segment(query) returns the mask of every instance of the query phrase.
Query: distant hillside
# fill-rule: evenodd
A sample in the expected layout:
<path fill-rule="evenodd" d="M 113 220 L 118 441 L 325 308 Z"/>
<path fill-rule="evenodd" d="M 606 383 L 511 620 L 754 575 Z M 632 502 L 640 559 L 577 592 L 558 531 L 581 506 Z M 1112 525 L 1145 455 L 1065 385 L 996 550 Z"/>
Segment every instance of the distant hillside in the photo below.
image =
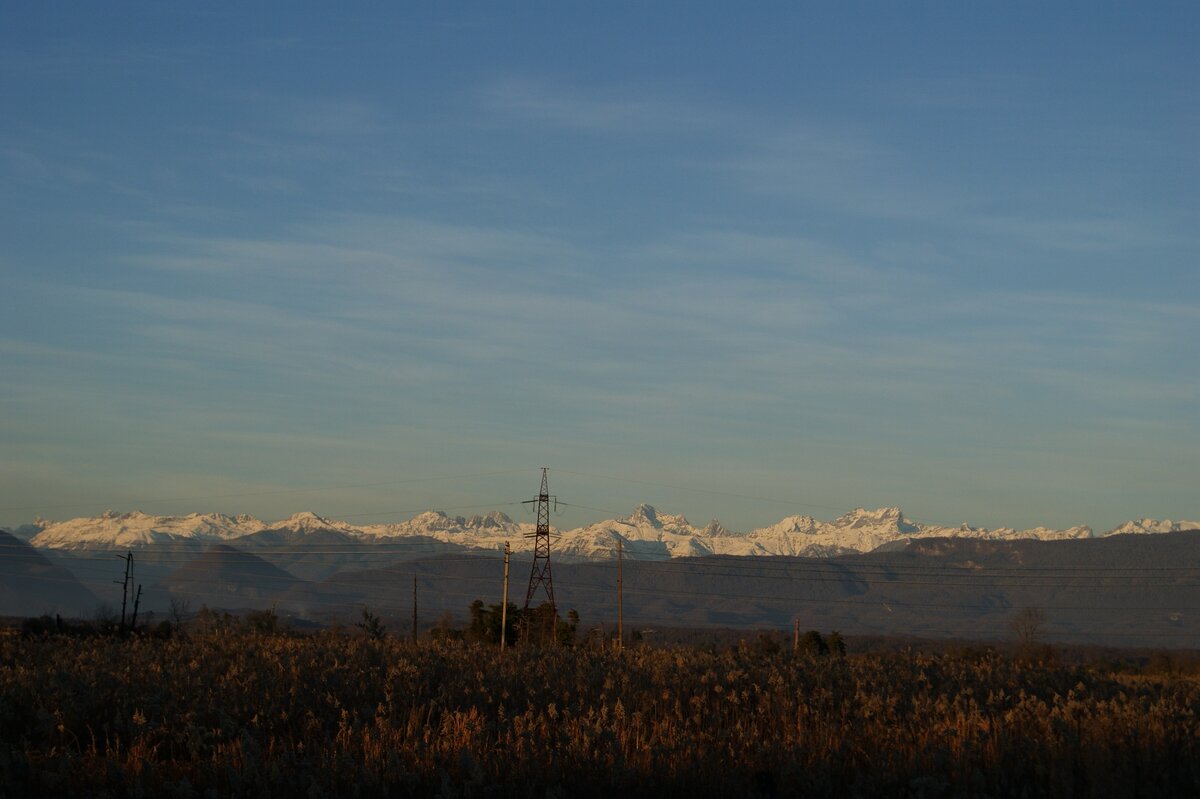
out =
<path fill-rule="evenodd" d="M 790 630 L 795 619 L 803 629 L 838 629 L 845 633 L 999 640 L 1012 638 L 1012 619 L 1023 607 L 1039 609 L 1044 620 L 1041 631 L 1046 640 L 1119 645 L 1196 647 L 1200 639 L 1200 530 L 1144 537 L 1116 536 L 1098 541 L 1017 542 L 946 539 L 917 540 L 896 551 L 832 558 L 691 558 L 662 562 L 626 562 L 624 572 L 626 621 L 632 627 L 725 626 Z M 331 614 L 347 599 L 403 619 L 411 603 L 412 578 L 417 577 L 420 606 L 427 622 L 448 611 L 461 618 L 471 597 L 499 603 L 501 562 L 493 557 L 456 557 L 397 564 L 384 569 L 341 573 L 321 583 L 309 597 L 336 596 L 338 601 L 318 604 Z M 554 573 L 559 609 L 577 608 L 587 624 L 616 622 L 616 563 L 555 564 Z M 518 558 L 513 562 L 510 601 L 523 605 L 530 564 Z"/>
<path fill-rule="evenodd" d="M 416 534 L 384 540 L 360 537 L 337 529 L 296 530 L 292 529 L 268 529 L 234 539 L 228 543 L 238 549 L 251 552 L 296 576 L 308 580 L 322 580 L 342 570 L 367 568 L 391 560 L 408 560 L 466 551 L 468 547 L 442 541 L 430 536 Z"/>
<path fill-rule="evenodd" d="M 6 532 L 0 531 L 0 607 L 5 615 L 32 616 L 57 613 L 67 616 L 92 615 L 99 603 L 97 597 L 80 583 L 70 571 L 51 562 L 31 546 Z"/>
<path fill-rule="evenodd" d="M 22 541 L 28 542 L 43 530 L 39 524 L 24 524 L 11 529 L 5 528 L 0 528 L 0 532 L 4 532 L 8 533 Z"/>
<path fill-rule="evenodd" d="M 216 608 L 270 607 L 276 598 L 304 585 L 304 581 L 254 555 L 223 544 L 217 544 L 209 547 L 201 554 L 163 579 L 159 585 L 173 596 L 189 601 L 194 610 L 203 604 Z"/>
<path fill-rule="evenodd" d="M 1012 620 L 1022 609 L 1036 609 L 1043 619 L 1039 632 L 1049 641 L 1194 648 L 1200 640 L 1200 530 L 1059 541 L 922 538 L 893 542 L 870 553 L 817 558 L 706 556 L 624 561 L 625 617 L 631 628 L 728 626 L 789 631 L 796 619 L 803 629 L 839 630 L 849 635 L 911 635 L 931 638 L 1008 639 Z M 364 606 L 408 629 L 415 577 L 420 619 L 429 626 L 446 612 L 461 621 L 472 599 L 500 602 L 502 560 L 493 553 L 466 550 L 417 559 L 395 543 L 360 542 L 342 531 L 262 532 L 195 553 L 182 549 L 152 565 L 153 550 L 137 552 L 139 575 L 177 565 L 147 590 L 145 609 L 161 609 L 168 595 L 216 608 L 278 607 L 280 611 L 316 620 L 351 622 Z M 559 610 L 578 609 L 586 625 L 611 624 L 616 621 L 616 561 L 562 562 L 556 549 L 553 570 Z M 509 600 L 523 606 L 531 562 L 529 553 L 518 553 L 512 560 Z M 94 570 L 97 562 L 78 552 L 61 555 L 63 564 Z M 104 564 L 109 581 L 117 575 L 116 560 Z M 263 556 L 237 548 L 239 542 L 257 548 Z M 119 591 L 97 582 L 98 589 L 119 597 Z M 436 539 L 420 543 L 434 549 L 446 544 Z M 288 562 L 307 579 L 278 565 Z"/>

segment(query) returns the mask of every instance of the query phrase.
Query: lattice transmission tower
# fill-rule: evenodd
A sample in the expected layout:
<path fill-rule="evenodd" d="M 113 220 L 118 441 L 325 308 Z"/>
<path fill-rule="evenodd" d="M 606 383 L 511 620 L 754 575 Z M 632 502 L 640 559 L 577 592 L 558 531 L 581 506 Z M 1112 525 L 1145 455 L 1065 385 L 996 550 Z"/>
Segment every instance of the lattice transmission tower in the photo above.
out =
<path fill-rule="evenodd" d="M 540 491 L 537 500 L 527 500 L 524 504 L 537 503 L 537 523 L 535 532 L 525 536 L 534 538 L 534 559 L 524 609 L 528 610 L 539 586 L 543 586 L 551 608 L 551 619 L 556 618 L 556 610 L 550 559 L 550 506 L 552 502 L 557 506 L 557 498 L 548 494 L 548 468 L 543 467 Z"/>

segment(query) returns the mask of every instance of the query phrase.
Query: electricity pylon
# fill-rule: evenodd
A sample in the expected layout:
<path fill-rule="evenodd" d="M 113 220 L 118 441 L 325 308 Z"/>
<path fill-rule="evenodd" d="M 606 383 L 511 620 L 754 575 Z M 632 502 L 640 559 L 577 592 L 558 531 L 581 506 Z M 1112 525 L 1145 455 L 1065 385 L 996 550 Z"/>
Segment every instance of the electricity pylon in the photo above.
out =
<path fill-rule="evenodd" d="M 543 466 L 540 491 L 537 500 L 528 500 L 524 504 L 537 503 L 537 523 L 535 532 L 525 536 L 534 538 L 534 559 L 524 608 L 527 612 L 538 588 L 543 585 L 551 608 L 551 619 L 557 618 L 550 560 L 550 505 L 552 501 L 557 505 L 556 498 L 548 494 L 548 469 Z"/>

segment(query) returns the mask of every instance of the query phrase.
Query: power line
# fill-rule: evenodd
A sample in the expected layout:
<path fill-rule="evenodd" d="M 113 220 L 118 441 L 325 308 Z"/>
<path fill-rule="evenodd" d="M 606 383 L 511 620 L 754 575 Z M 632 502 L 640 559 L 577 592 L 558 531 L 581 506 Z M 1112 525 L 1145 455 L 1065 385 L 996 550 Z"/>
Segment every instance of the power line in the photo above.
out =
<path fill-rule="evenodd" d="M 608 475 L 591 472 L 584 472 L 559 468 L 556 472 L 575 476 L 649 486 L 710 496 L 723 496 L 753 501 L 784 505 L 796 508 L 818 508 L 824 510 L 830 510 L 843 514 L 847 511 L 845 507 L 824 504 L 804 499 L 771 497 L 711 488 L 704 488 L 653 481 L 617 475 Z M 915 517 L 905 513 L 905 518 L 918 523 L 951 529 L 958 528 L 962 522 L 954 522 L 946 518 L 938 519 L 925 516 Z M 590 509 L 606 513 L 617 513 L 619 512 L 595 508 Z"/>
<path fill-rule="evenodd" d="M 756 593 L 733 593 L 709 589 L 702 591 L 660 587 L 629 587 L 627 582 L 623 593 L 657 597 L 694 597 L 755 600 L 767 602 L 872 607 L 888 604 L 901 609 L 912 608 L 965 609 L 979 607 L 961 602 L 918 602 L 887 596 L 861 600 L 832 597 L 811 597 Z M 275 583 L 315 591 L 311 596 L 289 600 L 322 603 L 338 606 L 349 604 L 358 605 L 362 602 L 347 603 L 343 598 L 322 595 L 322 590 L 329 593 L 356 591 L 352 581 L 348 588 L 331 581 L 338 575 L 318 583 L 289 575 L 256 575 L 252 577 L 254 584 Z M 1034 605 L 1014 605 L 996 606 L 996 610 L 1016 610 L 1031 607 L 1060 611 L 1093 612 L 1131 611 L 1146 612 L 1180 612 L 1180 606 L 1142 606 L 1058 605 L 1051 602 Z M 457 575 L 415 572 L 398 563 L 398 568 L 389 570 L 406 575 L 414 575 L 438 582 L 460 582 L 479 583 L 482 587 L 495 581 L 494 575 Z M 569 586 L 568 594 L 594 592 L 604 595 L 612 593 L 614 583 L 573 582 Z M 87 583 L 76 578 L 57 577 L 50 575 L 25 575 L 27 579 L 80 584 L 87 588 Z M 204 592 L 177 589 L 161 583 L 154 586 L 170 593 L 187 593 L 209 596 L 219 592 L 218 587 Z M 217 585 L 236 584 L 236 580 L 218 578 Z M 196 580 L 179 580 L 188 584 Z M 98 575 L 92 579 L 99 581 L 103 578 Z M 351 576 L 356 572 L 340 572 Z M 473 592 L 458 595 L 474 596 Z"/>
<path fill-rule="evenodd" d="M 748 578 L 761 579 L 790 579 L 794 576 L 835 573 L 848 580 L 865 576 L 910 575 L 930 577 L 1018 577 L 1043 580 L 1102 575 L 1135 577 L 1163 573 L 1200 574 L 1200 566 L 957 566 L 937 564 L 885 563 L 858 560 L 874 553 L 864 553 L 829 559 L 795 556 L 745 555 L 710 555 L 695 557 L 659 559 L 631 559 L 632 565 L 653 564 L 656 570 L 686 573 L 710 569 L 714 566 Z M 502 549 L 500 542 L 494 550 L 475 546 L 463 554 L 420 552 L 408 547 L 355 541 L 342 546 L 323 545 L 318 548 L 299 546 L 239 547 L 237 538 L 221 540 L 180 539 L 180 543 L 194 541 L 202 547 L 199 551 L 174 554 L 156 553 L 153 547 L 135 548 L 148 563 L 187 563 L 203 555 L 212 547 L 227 547 L 238 555 L 260 558 L 269 562 L 272 558 L 329 555 L 353 557 L 353 562 L 478 561 L 498 558 Z M 37 548 L 24 544 L 0 543 L 0 548 L 21 551 L 31 549 L 39 555 L 73 563 L 86 560 L 107 561 L 111 554 L 127 548 L 100 545 L 70 548 Z M 600 568 L 611 565 L 609 560 L 581 560 L 568 564 L 575 568 Z M 448 546 L 462 546 L 439 538 L 433 540 Z M 716 576 L 725 573 L 708 571 Z"/>
<path fill-rule="evenodd" d="M 864 561 L 823 560 L 779 556 L 711 555 L 699 559 L 656 561 L 651 573 L 655 577 L 679 575 L 746 581 L 786 581 L 801 587 L 801 583 L 842 583 L 899 589 L 915 586 L 965 587 L 983 590 L 1010 588 L 1031 590 L 1058 587 L 1071 592 L 1113 590 L 1112 580 L 1136 580 L 1136 587 L 1187 589 L 1196 587 L 1190 583 L 1180 584 L 1179 577 L 1194 578 L 1196 567 L 1144 567 L 964 566 Z M 297 545 L 257 550 L 237 547 L 238 538 L 203 542 L 176 535 L 177 541 L 195 541 L 202 545 L 222 544 L 231 548 L 233 558 L 248 556 L 270 563 L 295 557 L 350 556 L 355 567 L 378 562 L 380 568 L 343 569 L 320 583 L 303 579 L 284 571 L 281 575 L 253 575 L 254 584 L 289 586 L 307 594 L 293 600 L 298 603 L 336 608 L 358 606 L 361 602 L 347 603 L 344 597 L 323 595 L 321 591 L 354 593 L 357 572 L 380 571 L 408 574 L 437 563 L 491 560 L 488 549 L 465 555 L 402 559 L 414 553 L 411 548 L 375 541 L 348 540 L 344 546 L 329 544 L 314 548 Z M 927 608 L 977 610 L 977 604 L 902 601 L 890 596 L 859 599 L 783 596 L 769 594 L 698 591 L 660 586 L 623 588 L 626 593 L 664 599 L 695 597 L 737 599 L 784 604 L 821 605 L 875 608 L 886 602 L 900 609 Z M 522 472 L 524 468 L 457 475 L 320 488 L 234 493 L 207 497 L 237 497 L 289 494 L 468 478 Z M 711 495 L 731 496 L 755 501 L 830 507 L 773 498 L 562 470 L 580 476 L 615 480 Z M 547 537 L 544 574 L 549 584 L 549 496 L 545 469 L 539 498 L 534 570 L 529 591 L 532 595 L 538 563 L 538 545 L 543 534 Z M 1037 606 L 1059 612 L 1092 613 L 1123 611 L 1163 613 L 1178 611 L 1177 607 L 1096 606 L 1069 606 L 1042 603 Z M 58 562 L 78 565 L 79 561 L 99 561 L 111 558 L 114 548 L 99 546 L 55 552 Z M 140 563 L 162 566 L 191 563 L 204 554 L 183 553 L 157 557 L 147 548 Z M 484 576 L 452 575 L 424 572 L 426 581 L 487 582 Z M 607 594 L 613 586 L 584 581 L 569 585 L 567 593 L 594 591 Z M 425 511 L 416 509 L 338 514 L 343 518 L 395 515 Z M 493 502 L 444 507 L 451 510 L 505 507 L 521 504 L 514 502 Z M 216 591 L 172 589 L 163 585 L 170 593 L 211 598 Z M 568 507 L 619 516 L 618 511 L 578 504 L 556 503 Z M 1103 585 L 1061 584 L 1065 581 L 1101 578 L 1107 582 Z M 439 590 L 440 597 L 475 596 L 479 594 Z M 580 564 L 584 568 L 621 567 L 618 563 Z M 30 575 L 35 579 L 79 582 L 47 575 Z M 995 611 L 1020 610 L 1022 605 L 994 606 Z M 434 536 L 422 536 L 449 547 L 455 543 Z M 261 599 L 249 596 L 240 599 L 250 603 Z M 552 588 L 547 584 L 547 591 L 553 604 Z M 177 499 L 158 502 L 196 501 Z M 80 555 L 78 551 L 99 553 Z M 630 572 L 636 578 L 639 568 Z M 16 548 L 16 544 L 0 545 Z"/>
<path fill-rule="evenodd" d="M 558 472 L 583 477 L 623 482 L 715 496 L 725 496 L 756 501 L 805 507 L 814 507 L 829 510 L 845 510 L 841 508 L 805 501 L 798 501 L 794 499 L 783 499 L 759 496 L 716 489 L 698 488 L 644 480 L 623 476 L 606 475 L 562 469 L 557 469 Z"/>
<path fill-rule="evenodd" d="M 320 486 L 296 489 L 277 489 L 243 492 L 213 494 L 184 497 L 130 500 L 130 504 L 154 505 L 175 502 L 194 502 L 213 499 L 238 498 L 293 494 L 316 493 L 325 491 L 380 487 L 447 480 L 456 480 L 515 473 L 528 471 L 524 468 L 507 469 L 456 475 L 445 475 L 378 482 Z M 33 511 L 104 504 L 105 500 L 99 499 L 35 506 L 0 506 L 0 512 L 19 511 Z"/>
<path fill-rule="evenodd" d="M 1178 640 L 1192 635 L 1190 629 L 1176 632 L 1122 632 L 1106 629 L 1102 632 L 1090 632 L 1086 630 L 1055 630 L 1052 622 L 1047 634 L 1052 633 L 1055 640 L 1065 642 L 1075 639 L 1084 641 L 1097 638 L 1127 640 Z M 917 635 L 960 636 L 975 639 L 988 637 L 1007 638 L 1011 634 L 1006 625 L 994 629 L 985 622 L 995 618 L 994 614 L 977 617 L 980 623 L 969 629 L 950 628 L 936 623 L 918 627 L 910 632 Z M 362 600 L 349 602 L 342 598 L 316 595 L 287 599 L 289 605 L 307 608 L 314 606 L 324 607 L 326 612 L 352 612 L 364 604 Z M 719 594 L 724 598 L 743 598 L 812 605 L 833 604 L 843 606 L 876 607 L 882 603 L 810 598 L 782 598 L 759 595 Z M 1149 612 L 1175 612 L 1176 608 L 1140 608 L 1128 607 L 1106 608 L 1091 606 L 1077 608 L 1041 605 L 1029 606 L 1014 605 L 993 608 L 997 611 L 1011 612 L 1031 607 L 1057 612 L 1096 612 L 1118 610 Z M 678 626 L 678 620 L 649 615 L 643 609 L 635 609 L 628 619 L 629 623 Z M 630 593 L 658 596 L 713 596 L 712 592 L 647 589 L 631 589 Z M 893 603 L 900 610 L 915 608 L 941 608 L 964 609 L 963 604 L 927 603 Z M 369 606 L 380 612 L 398 615 L 409 609 L 404 605 L 368 601 Z M 443 590 L 438 592 L 442 598 L 452 597 L 464 600 L 480 598 L 481 591 L 453 591 Z M 214 591 L 170 590 L 172 596 L 213 599 Z M 864 634 L 897 635 L 897 630 L 867 622 L 863 624 Z M 221 595 L 223 599 L 254 604 L 262 602 L 266 597 Z M 586 584 L 578 587 L 608 594 L 613 587 L 608 584 Z M 707 623 L 696 628 L 726 629 L 728 625 Z M 475 582 L 487 582 L 483 577 L 453 578 Z M 745 632 L 763 629 L 771 625 L 761 623 Z M 43 575 L 41 579 L 57 579 Z"/>
<path fill-rule="evenodd" d="M 135 505 L 157 505 L 175 502 L 192 502 L 215 499 L 239 498 L 314 493 L 337 490 L 380 487 L 513 474 L 528 471 L 525 467 L 512 468 L 452 475 L 445 475 L 384 481 L 317 486 L 302 488 L 229 492 L 185 497 L 161 498 L 145 498 L 129 501 Z M 723 496 L 789 506 L 795 508 L 815 508 L 844 512 L 844 507 L 824 504 L 801 498 L 788 498 L 772 497 L 733 491 L 668 483 L 617 475 L 610 475 L 558 468 L 558 472 L 575 476 L 649 486 L 710 496 Z M 23 511 L 36 511 L 104 504 L 103 498 L 37 506 L 28 505 L 0 506 L 0 512 Z M 404 513 L 420 513 L 428 508 L 368 513 L 334 514 L 344 518 L 393 515 Z M 908 515 L 907 518 L 919 523 L 953 529 L 959 526 L 957 522 Z M 621 511 L 578 504 L 558 503 L 563 506 L 620 516 Z M 472 507 L 487 507 L 485 503 Z M 457 506 L 464 509 L 473 506 Z"/>

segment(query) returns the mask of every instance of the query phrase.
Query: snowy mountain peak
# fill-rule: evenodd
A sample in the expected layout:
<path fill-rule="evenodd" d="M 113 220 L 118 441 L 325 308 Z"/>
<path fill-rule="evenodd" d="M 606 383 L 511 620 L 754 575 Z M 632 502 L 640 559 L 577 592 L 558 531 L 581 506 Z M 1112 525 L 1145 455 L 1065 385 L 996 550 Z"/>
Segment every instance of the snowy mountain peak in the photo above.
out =
<path fill-rule="evenodd" d="M 292 529 L 300 529 L 323 528 L 328 527 L 332 522 L 311 511 L 301 511 L 277 523 L 277 526 Z"/>
<path fill-rule="evenodd" d="M 659 512 L 651 505 L 643 503 L 638 505 L 633 514 L 623 519 L 614 520 L 642 529 L 648 529 L 679 535 L 695 535 L 699 533 L 682 514 L 670 514 Z"/>
<path fill-rule="evenodd" d="M 637 526 L 648 526 L 657 529 L 661 529 L 663 525 L 659 519 L 656 509 L 652 506 L 645 503 L 640 503 L 631 515 L 626 519 L 627 523 Z"/>
<path fill-rule="evenodd" d="M 140 511 L 122 512 L 107 510 L 98 517 L 73 519 L 57 523 L 47 523 L 31 541 L 36 546 L 72 549 L 92 546 L 117 548 L 149 546 L 173 540 L 188 539 L 207 541 L 225 540 L 261 530 L 266 526 L 260 521 L 251 517 L 238 521 L 218 513 L 204 515 L 193 513 L 183 516 L 151 516 Z"/>
<path fill-rule="evenodd" d="M 899 507 L 885 507 L 870 511 L 860 507 L 842 515 L 833 522 L 833 526 L 855 530 L 869 528 L 886 530 L 900 534 L 916 533 L 920 531 L 919 527 L 906 520 Z"/>
<path fill-rule="evenodd" d="M 310 511 L 302 511 L 272 525 L 275 529 L 279 529 L 305 533 L 330 530 L 356 535 L 361 533 L 361 528 L 357 527 L 346 522 L 327 518 Z"/>
<path fill-rule="evenodd" d="M 794 534 L 812 534 L 823 528 L 823 524 L 809 515 L 795 515 L 783 519 L 775 525 L 756 532 L 770 531 L 775 533 Z"/>
<path fill-rule="evenodd" d="M 128 512 L 121 512 L 111 509 L 107 509 L 98 517 L 106 520 L 121 521 L 146 517 L 141 510 L 135 510 Z"/>
<path fill-rule="evenodd" d="M 1129 520 L 1110 531 L 1105 535 L 1132 534 L 1145 534 L 1175 532 L 1192 529 L 1200 529 L 1200 522 L 1184 520 L 1176 522 L 1169 519 L 1161 520 L 1145 518 L 1138 520 Z"/>
<path fill-rule="evenodd" d="M 492 511 L 481 515 L 474 515 L 465 521 L 464 526 L 474 529 L 487 530 L 504 530 L 509 529 L 516 523 L 506 514 L 499 511 Z"/>
<path fill-rule="evenodd" d="M 708 537 L 728 537 L 734 535 L 719 521 L 713 518 L 701 531 L 701 535 Z"/>

